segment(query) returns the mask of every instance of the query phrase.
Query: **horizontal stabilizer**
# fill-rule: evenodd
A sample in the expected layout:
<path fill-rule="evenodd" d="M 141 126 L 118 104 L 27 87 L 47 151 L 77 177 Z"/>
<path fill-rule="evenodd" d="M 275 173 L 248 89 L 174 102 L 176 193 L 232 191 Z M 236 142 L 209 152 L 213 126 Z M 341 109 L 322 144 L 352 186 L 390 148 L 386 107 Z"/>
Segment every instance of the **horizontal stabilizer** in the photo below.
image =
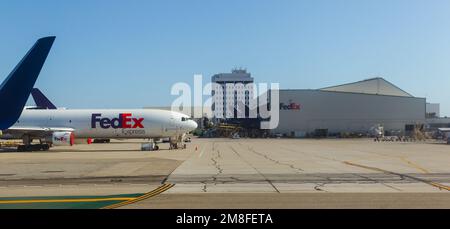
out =
<path fill-rule="evenodd" d="M 39 109 L 57 109 L 55 105 L 37 88 L 33 88 L 31 93 L 36 105 L 38 108 Z"/>

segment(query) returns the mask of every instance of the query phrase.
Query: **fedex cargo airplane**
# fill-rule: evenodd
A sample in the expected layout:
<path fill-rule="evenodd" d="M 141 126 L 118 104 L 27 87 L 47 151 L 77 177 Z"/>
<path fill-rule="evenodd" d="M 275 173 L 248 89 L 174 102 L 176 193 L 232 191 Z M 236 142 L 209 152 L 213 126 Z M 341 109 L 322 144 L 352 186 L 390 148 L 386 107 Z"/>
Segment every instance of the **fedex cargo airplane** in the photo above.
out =
<path fill-rule="evenodd" d="M 52 46 L 55 39 L 55 36 L 41 38 L 37 41 L 7 77 L 0 86 L 0 138 L 3 134 L 3 130 L 5 130 L 12 126 L 17 121 L 23 110 L 27 100 L 40 72 Z"/>
<path fill-rule="evenodd" d="M 101 109 L 97 110 L 57 109 L 25 109 L 17 122 L 3 133 L 3 138 L 10 139 L 22 139 L 24 144 L 18 147 L 18 151 L 47 150 L 52 146 L 67 146 L 75 144 L 88 144 L 91 138 L 137 139 L 148 139 L 170 138 L 172 144 L 176 144 L 182 141 L 183 136 L 187 133 L 197 128 L 197 123 L 184 114 L 176 112 L 163 110 L 141 109 L 131 109 L 115 110 Z M 39 140 L 40 144 L 32 144 L 33 139 Z"/>
<path fill-rule="evenodd" d="M 22 139 L 23 145 L 18 146 L 18 151 L 26 151 L 47 150 L 52 146 L 70 145 L 87 143 L 89 144 L 92 138 L 137 139 L 149 139 L 170 138 L 171 148 L 177 148 L 182 141 L 185 134 L 197 128 L 197 123 L 188 116 L 181 113 L 163 110 L 137 109 L 112 110 L 104 109 L 93 110 L 57 109 L 39 90 L 35 89 L 31 92 L 38 106 L 25 109 L 20 108 L 22 113 L 19 118 L 13 121 L 14 125 L 3 131 L 2 139 Z M 33 140 L 39 140 L 39 144 L 33 144 Z M 28 97 L 33 85 L 32 84 L 24 103 Z M 159 149 L 156 145 L 155 149 Z"/>

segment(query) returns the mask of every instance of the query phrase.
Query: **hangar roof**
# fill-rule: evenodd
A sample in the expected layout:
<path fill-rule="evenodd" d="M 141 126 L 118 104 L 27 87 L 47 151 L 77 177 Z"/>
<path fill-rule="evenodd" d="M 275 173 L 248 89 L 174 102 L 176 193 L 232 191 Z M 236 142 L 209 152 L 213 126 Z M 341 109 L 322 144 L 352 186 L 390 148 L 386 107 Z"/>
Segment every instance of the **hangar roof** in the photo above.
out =
<path fill-rule="evenodd" d="M 385 95 L 398 96 L 409 97 L 413 97 L 412 95 L 403 90 L 391 83 L 380 77 L 376 77 L 378 78 L 373 78 L 351 83 L 328 87 L 319 89 L 319 90 L 326 91 L 342 92 L 361 93 L 368 94 Z"/>

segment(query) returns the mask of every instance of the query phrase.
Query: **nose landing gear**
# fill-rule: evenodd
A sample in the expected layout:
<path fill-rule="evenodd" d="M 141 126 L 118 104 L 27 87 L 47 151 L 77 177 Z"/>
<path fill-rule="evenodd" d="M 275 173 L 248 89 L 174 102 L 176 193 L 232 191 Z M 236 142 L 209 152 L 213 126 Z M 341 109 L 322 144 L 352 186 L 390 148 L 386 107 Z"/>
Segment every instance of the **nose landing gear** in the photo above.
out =
<path fill-rule="evenodd" d="M 170 138 L 170 149 L 186 149 L 186 145 L 183 140 L 185 136 L 185 134 Z"/>
<path fill-rule="evenodd" d="M 169 149 L 186 149 L 186 144 L 185 144 L 181 142 L 176 142 L 178 143 L 170 143 L 170 145 Z"/>

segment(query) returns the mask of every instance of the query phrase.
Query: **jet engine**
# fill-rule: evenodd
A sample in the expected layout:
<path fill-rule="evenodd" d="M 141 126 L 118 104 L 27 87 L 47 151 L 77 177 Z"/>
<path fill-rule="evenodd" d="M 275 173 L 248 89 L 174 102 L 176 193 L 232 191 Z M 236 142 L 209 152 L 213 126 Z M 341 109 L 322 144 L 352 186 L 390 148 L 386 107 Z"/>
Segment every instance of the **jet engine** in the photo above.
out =
<path fill-rule="evenodd" d="M 54 132 L 52 135 L 51 143 L 55 146 L 71 146 L 74 144 L 75 138 L 73 132 Z"/>

